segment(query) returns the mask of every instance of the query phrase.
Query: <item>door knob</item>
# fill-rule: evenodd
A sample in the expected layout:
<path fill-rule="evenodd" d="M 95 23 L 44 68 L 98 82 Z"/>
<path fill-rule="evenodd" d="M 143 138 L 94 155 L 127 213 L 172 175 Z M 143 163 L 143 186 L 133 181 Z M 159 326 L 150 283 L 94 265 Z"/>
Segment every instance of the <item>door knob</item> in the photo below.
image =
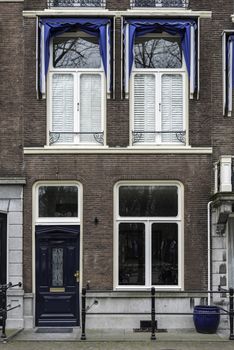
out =
<path fill-rule="evenodd" d="M 76 277 L 76 282 L 79 282 L 80 280 L 80 274 L 78 270 L 77 270 L 74 275 L 75 279 Z"/>

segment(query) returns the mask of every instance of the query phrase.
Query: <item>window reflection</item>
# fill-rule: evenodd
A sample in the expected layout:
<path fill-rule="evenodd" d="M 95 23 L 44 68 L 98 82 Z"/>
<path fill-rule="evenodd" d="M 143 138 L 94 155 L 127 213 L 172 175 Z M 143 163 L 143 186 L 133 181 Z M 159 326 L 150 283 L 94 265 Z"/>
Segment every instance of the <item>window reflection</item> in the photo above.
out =
<path fill-rule="evenodd" d="M 145 225 L 141 223 L 123 223 L 119 225 L 119 285 L 145 285 Z"/>
<path fill-rule="evenodd" d="M 174 37 L 156 38 L 144 37 L 140 37 L 135 39 L 134 51 L 135 53 L 135 67 L 138 68 L 182 68 L 182 60 L 181 43 L 179 38 Z"/>
<path fill-rule="evenodd" d="M 78 188 L 75 186 L 39 186 L 39 217 L 78 217 Z"/>
<path fill-rule="evenodd" d="M 177 216 L 178 212 L 178 201 L 177 186 L 121 186 L 119 190 L 119 215 L 132 217 L 133 216 L 137 217 L 154 216 Z"/>
<path fill-rule="evenodd" d="M 178 285 L 178 227 L 176 223 L 158 223 L 152 225 L 152 285 Z"/>
<path fill-rule="evenodd" d="M 101 68 L 101 56 L 100 54 L 98 38 L 92 37 L 69 37 L 62 37 L 58 38 L 55 38 L 53 42 L 53 66 L 56 68 Z"/>

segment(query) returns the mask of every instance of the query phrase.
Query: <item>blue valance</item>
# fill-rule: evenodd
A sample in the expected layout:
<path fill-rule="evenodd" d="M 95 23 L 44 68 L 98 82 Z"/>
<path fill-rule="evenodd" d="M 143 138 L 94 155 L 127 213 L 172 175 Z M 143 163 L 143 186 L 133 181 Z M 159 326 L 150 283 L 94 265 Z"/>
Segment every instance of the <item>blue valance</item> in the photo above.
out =
<path fill-rule="evenodd" d="M 41 18 L 39 22 L 39 26 L 41 31 L 40 40 L 40 84 L 39 89 L 41 94 L 45 94 L 45 78 L 47 74 L 49 65 L 50 57 L 50 42 L 52 37 L 58 36 L 66 32 L 77 30 L 99 38 L 99 42 L 100 52 L 105 72 L 107 75 L 108 66 L 110 62 L 108 62 L 108 46 L 110 39 L 110 30 L 107 30 L 107 27 L 110 23 L 110 19 L 106 18 Z"/>
<path fill-rule="evenodd" d="M 174 35 L 178 34 L 181 38 L 182 48 L 188 72 L 190 79 L 190 92 L 194 93 L 196 85 L 196 43 L 195 32 L 197 28 L 197 24 L 194 20 L 186 19 L 163 19 L 156 18 L 152 19 L 129 19 L 125 20 L 125 48 L 128 47 L 128 55 L 129 59 L 128 68 L 128 75 L 130 76 L 133 64 L 134 58 L 134 45 L 135 37 L 139 37 L 149 33 L 160 33 L 165 32 Z M 126 40 L 128 41 L 126 46 Z"/>

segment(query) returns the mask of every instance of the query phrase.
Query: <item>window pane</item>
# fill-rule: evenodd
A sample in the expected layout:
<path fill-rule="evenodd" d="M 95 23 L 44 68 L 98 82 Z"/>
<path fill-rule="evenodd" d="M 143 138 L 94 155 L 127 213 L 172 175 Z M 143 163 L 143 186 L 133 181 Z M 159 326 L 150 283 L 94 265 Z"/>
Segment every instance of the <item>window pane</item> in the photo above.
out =
<path fill-rule="evenodd" d="M 74 135 L 70 134 L 69 133 L 74 131 L 74 78 L 72 74 L 53 74 L 52 79 L 52 129 L 53 133 L 52 136 L 56 141 L 56 143 L 70 143 L 74 141 Z M 62 132 L 62 134 L 59 133 Z"/>
<path fill-rule="evenodd" d="M 41 186 L 39 189 L 39 217 L 78 217 L 78 188 L 75 186 Z"/>
<path fill-rule="evenodd" d="M 178 212 L 178 195 L 176 186 L 121 186 L 119 190 L 119 215 L 122 216 L 138 217 L 161 216 L 169 217 L 170 216 L 177 216 Z"/>
<path fill-rule="evenodd" d="M 63 248 L 53 248 L 52 251 L 52 286 L 56 287 L 60 287 L 63 286 Z"/>
<path fill-rule="evenodd" d="M 181 45 L 180 38 L 172 37 L 156 38 L 144 37 L 139 37 L 135 39 L 134 49 L 135 55 L 135 67 L 138 68 L 182 68 L 182 58 Z"/>
<path fill-rule="evenodd" d="M 164 223 L 160 224 L 158 223 L 152 225 L 152 285 L 178 285 L 178 225 L 175 223 Z"/>
<path fill-rule="evenodd" d="M 155 134 L 149 132 L 154 132 L 156 128 L 155 127 L 155 93 L 156 95 L 155 86 L 155 75 L 147 74 L 137 74 L 134 78 L 134 139 L 134 143 L 151 142 L 155 142 Z"/>
<path fill-rule="evenodd" d="M 97 143 L 94 132 L 99 133 L 102 131 L 102 116 L 101 112 L 102 100 L 102 95 L 101 76 L 98 74 L 82 74 L 80 80 L 80 131 L 89 134 L 81 134 L 80 139 L 81 142 L 93 143 Z"/>
<path fill-rule="evenodd" d="M 119 285 L 145 285 L 145 228 L 144 224 L 140 223 L 123 223 L 119 225 Z"/>
<path fill-rule="evenodd" d="M 59 68 L 101 68 L 101 56 L 100 54 L 98 38 L 92 37 L 75 37 L 71 38 L 63 37 L 53 39 L 53 63 L 54 67 Z"/>

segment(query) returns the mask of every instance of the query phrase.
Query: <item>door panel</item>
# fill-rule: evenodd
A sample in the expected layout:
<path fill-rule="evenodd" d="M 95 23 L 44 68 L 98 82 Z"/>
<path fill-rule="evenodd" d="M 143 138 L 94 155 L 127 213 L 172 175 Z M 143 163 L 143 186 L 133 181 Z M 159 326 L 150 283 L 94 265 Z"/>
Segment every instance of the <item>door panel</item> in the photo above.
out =
<path fill-rule="evenodd" d="M 79 282 L 74 275 L 79 269 L 79 226 L 37 226 L 36 229 L 36 326 L 75 326 L 79 325 Z"/>

